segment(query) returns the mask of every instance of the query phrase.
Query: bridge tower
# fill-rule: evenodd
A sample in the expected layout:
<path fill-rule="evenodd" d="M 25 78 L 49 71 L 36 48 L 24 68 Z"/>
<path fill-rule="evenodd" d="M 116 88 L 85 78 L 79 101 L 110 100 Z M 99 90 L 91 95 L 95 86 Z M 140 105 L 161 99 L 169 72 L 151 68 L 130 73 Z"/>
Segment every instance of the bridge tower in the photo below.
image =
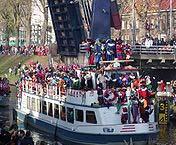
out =
<path fill-rule="evenodd" d="M 76 57 L 78 55 L 79 49 L 79 45 L 84 39 L 85 41 L 85 35 L 82 18 L 81 15 L 79 3 L 78 1 L 66 0 L 48 0 L 48 4 L 51 14 L 51 16 L 55 32 L 58 49 L 57 48 L 57 53 L 58 53 L 62 56 L 72 56 Z"/>

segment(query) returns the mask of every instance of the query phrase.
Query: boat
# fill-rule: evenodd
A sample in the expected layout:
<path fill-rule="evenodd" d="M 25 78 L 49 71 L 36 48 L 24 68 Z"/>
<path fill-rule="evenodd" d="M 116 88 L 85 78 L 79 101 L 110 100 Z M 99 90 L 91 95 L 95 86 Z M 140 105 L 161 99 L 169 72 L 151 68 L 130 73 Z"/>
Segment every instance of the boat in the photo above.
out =
<path fill-rule="evenodd" d="M 9 105 L 10 90 L 9 82 L 7 78 L 3 77 L 5 78 L 0 78 L 0 107 L 5 107 Z"/>
<path fill-rule="evenodd" d="M 103 144 L 116 145 L 133 143 L 134 145 L 138 145 L 150 144 L 156 141 L 156 139 L 158 132 L 158 125 L 155 118 L 155 110 L 153 110 L 147 122 L 142 121 L 139 114 L 134 120 L 131 110 L 132 108 L 129 102 L 131 102 L 129 98 L 125 99 L 124 103 L 121 99 L 121 105 L 117 110 L 117 103 L 113 103 L 117 99 L 114 94 L 119 92 L 123 89 L 117 89 L 117 91 L 110 87 L 112 83 L 105 87 L 106 89 L 102 89 L 103 93 L 109 96 L 103 97 L 97 94 L 97 80 L 99 72 L 92 66 L 90 70 L 86 67 L 83 68 L 78 68 L 75 70 L 79 76 L 86 75 L 88 85 L 83 89 L 84 83 L 83 83 L 78 87 L 76 81 L 72 87 L 64 84 L 62 79 L 58 81 L 59 86 L 50 79 L 50 83 L 46 83 L 42 87 L 41 83 L 32 83 L 32 79 L 23 79 L 21 83 L 21 90 L 19 90 L 18 101 L 18 106 L 16 109 L 18 120 L 37 129 L 45 132 L 70 144 L 93 145 Z M 139 76 L 138 70 L 132 67 L 117 68 L 110 65 L 103 69 L 105 74 L 116 73 L 124 75 L 132 73 L 131 78 Z M 90 75 L 92 79 L 92 85 L 89 81 Z M 62 78 L 67 77 L 63 73 Z M 86 69 L 86 74 L 83 70 Z"/>

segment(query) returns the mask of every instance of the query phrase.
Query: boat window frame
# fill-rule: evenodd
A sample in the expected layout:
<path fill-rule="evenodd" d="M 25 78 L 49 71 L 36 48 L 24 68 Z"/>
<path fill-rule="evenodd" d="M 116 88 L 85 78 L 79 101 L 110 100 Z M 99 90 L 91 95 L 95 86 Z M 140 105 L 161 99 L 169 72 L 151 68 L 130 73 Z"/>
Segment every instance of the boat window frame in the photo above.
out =
<path fill-rule="evenodd" d="M 34 111 L 36 111 L 36 99 L 33 97 L 31 97 L 31 109 Z"/>
<path fill-rule="evenodd" d="M 79 122 L 84 122 L 84 110 L 79 109 L 75 109 L 75 120 Z M 82 120 L 78 120 L 78 119 L 77 116 L 78 118 L 77 114 L 78 112 L 76 111 L 81 111 L 82 113 Z"/>
<path fill-rule="evenodd" d="M 53 117 L 54 116 L 53 113 L 53 103 L 49 102 L 47 102 L 48 107 L 47 105 L 48 109 L 47 112 L 48 116 Z M 51 113 L 50 114 L 50 109 L 51 109 Z M 50 107 L 49 105 L 51 105 L 51 108 Z"/>
<path fill-rule="evenodd" d="M 74 108 L 68 107 L 67 108 L 67 122 L 70 123 L 74 124 Z M 70 118 L 70 114 L 72 113 L 68 114 L 70 109 L 71 110 L 72 110 L 73 113 L 71 117 L 71 121 Z"/>
<path fill-rule="evenodd" d="M 53 105 L 54 109 L 54 118 L 59 119 L 60 117 L 60 113 L 59 104 L 54 103 L 54 107 Z M 55 113 L 56 113 L 56 110 L 58 114 L 57 117 Z M 59 108 L 56 108 L 56 104 L 58 107 Z"/>
<path fill-rule="evenodd" d="M 43 100 L 42 101 L 42 114 L 46 115 L 47 115 L 47 101 Z M 46 108 L 46 114 L 45 114 L 43 108 L 44 110 L 44 102 L 46 102 L 45 106 Z"/>
<path fill-rule="evenodd" d="M 29 96 L 27 96 L 27 109 L 31 109 L 31 97 Z"/>
<path fill-rule="evenodd" d="M 90 110 L 86 110 L 85 114 L 86 116 L 86 123 L 95 124 L 97 124 L 97 120 L 95 111 Z M 89 121 L 87 115 L 88 112 L 91 113 L 95 114 L 94 115 L 94 123 L 93 121 Z"/>
<path fill-rule="evenodd" d="M 60 119 L 63 121 L 67 121 L 67 117 L 66 113 L 67 111 L 65 106 L 61 105 L 60 106 Z M 61 114 L 64 113 L 62 111 L 63 109 L 61 108 L 65 108 L 65 112 L 64 110 L 65 114 Z M 65 116 L 62 116 L 63 115 Z M 63 119 L 63 117 L 64 117 L 64 118 Z"/>
<path fill-rule="evenodd" d="M 42 113 L 42 103 L 40 99 L 37 99 L 37 103 L 36 104 L 37 106 L 36 111 L 40 113 Z"/>

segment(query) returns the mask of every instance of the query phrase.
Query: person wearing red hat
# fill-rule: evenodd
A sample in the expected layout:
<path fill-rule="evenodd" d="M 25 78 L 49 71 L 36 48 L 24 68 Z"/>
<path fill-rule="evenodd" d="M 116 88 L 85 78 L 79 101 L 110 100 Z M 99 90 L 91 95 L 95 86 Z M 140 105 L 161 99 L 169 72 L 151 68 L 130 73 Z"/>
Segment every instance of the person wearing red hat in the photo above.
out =
<path fill-rule="evenodd" d="M 122 57 L 123 48 L 121 44 L 117 44 L 116 47 L 116 55 L 118 60 L 124 59 Z"/>
<path fill-rule="evenodd" d="M 138 93 L 139 99 L 143 100 L 143 98 L 145 103 L 145 100 L 147 104 L 146 105 L 149 105 L 149 101 L 151 94 L 152 96 L 151 91 L 150 93 L 146 86 L 146 82 L 143 78 L 143 80 L 141 80 L 139 90 L 138 88 Z M 145 108 L 146 106 L 143 107 Z"/>

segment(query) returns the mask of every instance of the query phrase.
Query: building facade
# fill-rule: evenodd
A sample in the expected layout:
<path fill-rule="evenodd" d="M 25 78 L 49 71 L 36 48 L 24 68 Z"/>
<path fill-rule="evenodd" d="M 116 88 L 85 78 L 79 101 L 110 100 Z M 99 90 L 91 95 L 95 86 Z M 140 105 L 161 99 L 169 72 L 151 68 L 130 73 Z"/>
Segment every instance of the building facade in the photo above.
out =
<path fill-rule="evenodd" d="M 175 35 L 176 33 L 176 1 L 173 1 L 172 4 L 172 9 L 170 9 L 170 5 L 168 0 L 161 0 L 161 2 L 160 3 L 156 3 L 161 7 L 158 8 L 157 6 L 155 10 L 149 9 L 153 6 L 149 6 L 149 8 L 147 11 L 143 11 L 143 13 L 147 13 L 145 18 L 143 18 L 143 20 L 139 18 L 135 7 L 135 13 L 132 13 L 132 6 L 127 6 L 121 11 L 122 15 L 122 28 L 120 32 L 120 36 L 121 36 L 123 40 L 130 43 L 134 38 L 136 44 L 137 43 L 141 43 L 144 37 L 148 36 L 154 39 L 155 38 L 161 39 L 162 38 L 167 41 L 169 39 Z M 134 19 L 135 24 L 133 26 L 133 17 Z M 136 1 L 139 3 L 141 0 Z M 137 5 L 136 2 L 135 5 Z M 135 33 L 134 35 L 132 34 Z"/>

